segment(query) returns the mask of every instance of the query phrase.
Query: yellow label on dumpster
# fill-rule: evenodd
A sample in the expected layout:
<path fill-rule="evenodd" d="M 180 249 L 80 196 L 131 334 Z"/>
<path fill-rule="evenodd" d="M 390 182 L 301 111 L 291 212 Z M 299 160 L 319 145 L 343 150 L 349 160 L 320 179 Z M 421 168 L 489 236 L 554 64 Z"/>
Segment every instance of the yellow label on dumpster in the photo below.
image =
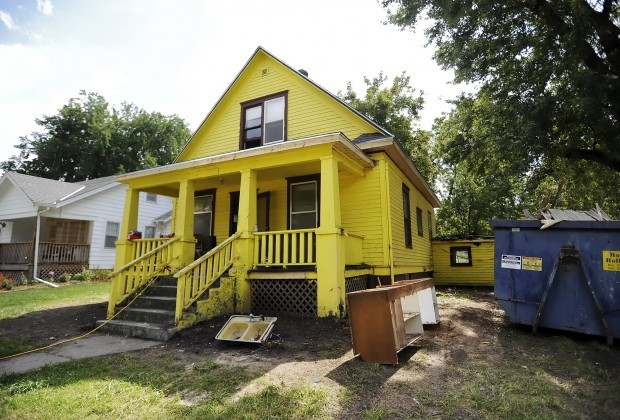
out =
<path fill-rule="evenodd" d="M 610 271 L 620 271 L 620 250 L 603 250 L 603 270 Z"/>
<path fill-rule="evenodd" d="M 523 256 L 522 259 L 522 270 L 541 271 L 542 271 L 542 258 L 540 257 L 531 257 Z"/>

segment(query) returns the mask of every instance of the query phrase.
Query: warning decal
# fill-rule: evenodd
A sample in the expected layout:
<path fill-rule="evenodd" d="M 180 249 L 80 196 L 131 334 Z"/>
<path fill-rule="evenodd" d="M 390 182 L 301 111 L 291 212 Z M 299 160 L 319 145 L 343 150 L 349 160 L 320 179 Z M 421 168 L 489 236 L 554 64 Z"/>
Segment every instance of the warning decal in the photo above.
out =
<path fill-rule="evenodd" d="M 521 256 L 511 255 L 502 255 L 501 266 L 501 268 L 516 269 L 521 269 Z"/>
<path fill-rule="evenodd" d="M 540 257 L 531 257 L 523 256 L 522 259 L 522 269 L 525 270 L 538 271 L 542 271 L 542 258 Z"/>
<path fill-rule="evenodd" d="M 620 250 L 603 250 L 603 270 L 610 271 L 620 271 Z"/>

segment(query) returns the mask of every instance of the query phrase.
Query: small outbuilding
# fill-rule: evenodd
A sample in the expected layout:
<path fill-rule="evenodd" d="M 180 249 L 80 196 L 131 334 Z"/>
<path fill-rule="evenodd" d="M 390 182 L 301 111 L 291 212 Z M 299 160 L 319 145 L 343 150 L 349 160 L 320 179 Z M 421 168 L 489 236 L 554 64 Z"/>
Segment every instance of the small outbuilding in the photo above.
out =
<path fill-rule="evenodd" d="M 493 286 L 494 278 L 494 238 L 489 236 L 459 235 L 461 236 L 446 236 L 433 238 L 432 245 L 435 285 L 463 286 Z"/>

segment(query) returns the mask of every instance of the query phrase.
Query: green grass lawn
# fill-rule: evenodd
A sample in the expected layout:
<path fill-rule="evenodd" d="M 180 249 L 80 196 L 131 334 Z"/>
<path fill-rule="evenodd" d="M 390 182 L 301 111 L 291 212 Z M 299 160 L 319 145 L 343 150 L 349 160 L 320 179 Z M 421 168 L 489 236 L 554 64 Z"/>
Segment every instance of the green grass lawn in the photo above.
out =
<path fill-rule="evenodd" d="M 110 287 L 110 282 L 96 282 L 65 285 L 56 288 L 42 287 L 16 289 L 0 293 L 0 324 L 8 322 L 12 319 L 28 313 L 64 307 L 103 302 L 108 300 Z M 0 357 L 16 354 L 37 347 L 31 342 L 4 337 L 0 337 Z"/>
<path fill-rule="evenodd" d="M 267 418 L 277 419 L 325 417 L 326 394 L 323 390 L 304 387 L 287 387 L 270 385 L 255 393 L 236 396 L 240 389 L 260 375 L 244 367 L 224 366 L 210 361 L 205 363 L 186 365 L 181 357 L 162 353 L 146 355 L 135 353 L 129 353 L 100 358 L 79 360 L 52 366 L 28 374 L 0 377 L 0 419 L 99 418 L 173 419 L 178 418 L 238 419 Z"/>
<path fill-rule="evenodd" d="M 32 312 L 62 307 L 102 302 L 107 300 L 109 296 L 110 286 L 110 282 L 96 282 L 60 286 L 62 287 L 52 288 L 47 287 L 43 288 L 15 289 L 11 291 L 0 293 L 0 322 Z"/>

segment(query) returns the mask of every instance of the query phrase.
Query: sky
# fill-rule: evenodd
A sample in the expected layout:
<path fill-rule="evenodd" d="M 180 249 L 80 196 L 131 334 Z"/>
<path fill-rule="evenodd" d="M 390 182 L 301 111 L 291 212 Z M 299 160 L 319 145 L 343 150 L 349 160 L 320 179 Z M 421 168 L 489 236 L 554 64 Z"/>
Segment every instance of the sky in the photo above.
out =
<path fill-rule="evenodd" d="M 157 111 L 167 115 L 177 114 L 187 122 L 191 131 L 195 130 L 259 45 L 292 67 L 306 69 L 311 79 L 334 94 L 345 90 L 349 81 L 360 95 L 364 92 L 364 76 L 371 78 L 383 72 L 390 80 L 404 71 L 411 76 L 411 84 L 416 90 L 424 92 L 425 104 L 420 126 L 429 130 L 434 119 L 451 108 L 445 101 L 457 96 L 464 87 L 451 84 L 453 74 L 442 70 L 432 61 L 433 47 L 425 48 L 426 40 L 422 32 L 402 31 L 391 25 L 385 25 L 386 11 L 374 0 L 318 0 L 306 1 L 282 0 L 175 1 L 149 0 L 0 0 L 0 162 L 19 152 L 13 146 L 19 143 L 19 138 L 39 129 L 34 119 L 53 114 L 82 90 L 102 94 L 112 107 L 128 101 L 149 112 Z"/>

